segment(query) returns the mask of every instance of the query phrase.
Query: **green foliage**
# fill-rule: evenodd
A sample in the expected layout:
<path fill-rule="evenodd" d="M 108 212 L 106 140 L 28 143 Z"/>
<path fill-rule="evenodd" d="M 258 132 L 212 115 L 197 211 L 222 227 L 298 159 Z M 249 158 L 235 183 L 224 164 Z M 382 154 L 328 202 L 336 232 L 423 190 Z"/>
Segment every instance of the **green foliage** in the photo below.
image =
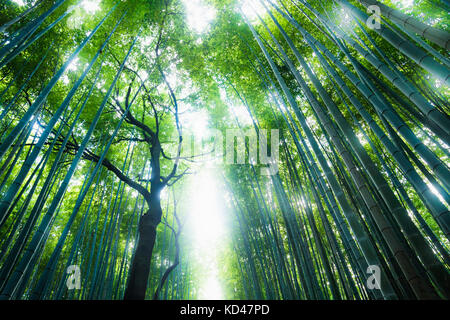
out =
<path fill-rule="evenodd" d="M 448 72 L 448 52 L 425 37 L 420 44 L 388 19 L 383 25 L 410 46 L 409 51 L 393 43 L 387 35 L 367 28 L 342 7 L 349 4 L 366 12 L 360 1 L 274 1 L 279 11 L 268 1 L 257 5 L 259 16 L 244 18 L 240 0 L 205 1 L 216 13 L 206 33 L 195 32 L 187 23 L 184 0 L 100 1 L 98 10 L 90 12 L 77 0 L 66 0 L 28 35 L 27 26 L 53 8 L 57 1 L 27 1 L 23 7 L 10 0 L 0 3 L 0 27 L 21 16 L 0 34 L 0 65 L 9 52 L 18 53 L 0 68 L 0 95 L 1 112 L 18 93 L 16 100 L 0 119 L 0 136 L 3 143 L 67 59 L 109 12 L 108 18 L 55 85 L 41 106 L 17 135 L 0 162 L 0 194 L 5 211 L 0 222 L 0 289 L 3 299 L 28 299 L 37 296 L 47 299 L 123 299 L 139 236 L 139 221 L 151 207 L 145 192 L 134 187 L 137 183 L 150 194 L 154 190 L 155 162 L 160 166 L 161 181 L 177 169 L 173 182 L 158 190 L 162 212 L 150 267 L 146 298 L 152 299 L 165 271 L 172 265 L 180 248 L 180 261 L 161 288 L 159 299 L 191 299 L 199 296 L 205 267 L 195 262 L 195 251 L 179 220 L 189 219 L 189 206 L 177 206 L 178 200 L 189 202 L 188 193 L 194 187 L 183 178 L 184 173 L 203 169 L 190 159 L 173 160 L 178 148 L 179 126 L 183 135 L 182 149 L 188 149 L 195 116 L 184 122 L 184 115 L 207 114 L 209 129 L 237 128 L 258 132 L 262 129 L 279 128 L 281 137 L 278 175 L 263 176 L 260 163 L 219 167 L 223 174 L 221 186 L 231 222 L 229 239 L 215 252 L 225 299 L 380 299 L 384 296 L 365 287 L 366 266 L 375 260 L 385 273 L 384 298 L 450 297 L 449 280 L 449 126 L 449 86 L 437 79 L 428 64 L 412 60 L 417 51 L 428 54 L 423 61 L 440 65 L 439 73 Z M 402 8 L 397 1 L 380 1 L 440 30 L 448 30 L 448 15 L 441 0 L 415 1 L 411 8 Z M 64 196 L 47 222 L 45 217 L 115 77 L 118 77 Z M 48 123 L 122 16 L 105 49 L 53 127 Z M 50 125 L 52 131 L 38 156 L 22 181 L 15 181 L 42 132 Z M 68 262 L 83 266 L 82 291 L 69 291 L 64 287 Z M 113 141 L 105 156 L 108 161 L 96 175 L 90 175 L 109 140 Z M 89 178 L 93 181 L 78 211 L 72 212 Z M 156 132 L 163 152 L 155 158 L 151 133 Z M 413 260 L 411 272 L 396 254 L 400 251 Z M 12 283 L 17 265 L 25 266 L 21 282 Z M 138 39 L 122 71 L 117 73 L 134 39 Z M 25 253 L 39 236 L 43 236 L 29 256 Z M 5 194 L 16 187 L 18 191 L 9 203 Z M 407 280 L 420 273 L 420 284 Z M 29 77 L 46 52 L 45 57 L 33 77 Z M 64 239 L 60 253 L 56 248 L 59 240 Z M 27 45 L 41 31 L 43 36 Z M 66 239 L 62 230 L 70 225 Z M 293 45 L 304 62 L 291 50 Z M 85 102 L 85 106 L 77 120 L 77 113 Z M 57 159 L 58 150 L 64 151 L 61 159 Z M 14 286 L 13 295 L 4 293 Z M 8 44 L 18 45 L 7 52 Z M 64 18 L 50 28 L 59 17 Z M 24 33 L 24 42 L 17 40 Z M 68 224 L 73 213 L 73 225 Z"/>

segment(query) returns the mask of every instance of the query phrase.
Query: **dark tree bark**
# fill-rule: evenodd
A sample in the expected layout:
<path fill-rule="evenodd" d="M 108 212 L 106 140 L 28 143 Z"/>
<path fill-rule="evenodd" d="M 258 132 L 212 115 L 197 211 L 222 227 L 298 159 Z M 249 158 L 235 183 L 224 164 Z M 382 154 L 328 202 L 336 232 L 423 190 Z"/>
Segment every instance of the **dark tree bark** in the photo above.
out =
<path fill-rule="evenodd" d="M 124 297 L 124 300 L 144 300 L 146 294 L 148 279 L 150 271 L 152 255 L 156 237 L 156 229 L 160 221 L 157 217 L 161 217 L 162 212 L 159 201 L 155 201 L 152 208 L 145 214 L 141 218 L 139 225 L 139 237 L 134 257 L 131 264 L 128 282 Z"/>

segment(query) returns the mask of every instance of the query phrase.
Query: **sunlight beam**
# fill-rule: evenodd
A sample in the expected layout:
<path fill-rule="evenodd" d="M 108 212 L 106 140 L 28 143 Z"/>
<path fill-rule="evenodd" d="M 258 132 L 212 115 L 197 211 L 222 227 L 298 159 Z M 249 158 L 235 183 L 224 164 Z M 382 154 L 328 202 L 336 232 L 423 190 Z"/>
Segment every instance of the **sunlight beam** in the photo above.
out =
<path fill-rule="evenodd" d="M 212 7 L 208 6 L 201 0 L 182 0 L 186 10 L 187 22 L 191 29 L 198 33 L 203 33 L 207 31 L 210 24 L 216 15 L 216 11 Z"/>

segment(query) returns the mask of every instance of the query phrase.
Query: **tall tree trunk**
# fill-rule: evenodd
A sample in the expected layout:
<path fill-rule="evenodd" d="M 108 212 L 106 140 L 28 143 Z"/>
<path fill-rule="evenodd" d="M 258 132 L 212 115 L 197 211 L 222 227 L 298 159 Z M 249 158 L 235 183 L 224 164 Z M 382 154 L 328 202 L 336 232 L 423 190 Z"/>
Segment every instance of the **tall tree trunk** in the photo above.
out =
<path fill-rule="evenodd" d="M 142 216 L 139 223 L 139 236 L 137 246 L 133 260 L 131 264 L 129 278 L 127 288 L 124 296 L 124 300 L 144 300 L 147 288 L 148 279 L 150 271 L 151 261 L 154 246 L 156 237 L 156 229 L 160 221 L 162 213 L 159 197 L 153 197 L 152 206 L 147 213 Z"/>
<path fill-rule="evenodd" d="M 399 24 L 407 30 L 415 33 L 420 35 L 443 48 L 449 50 L 450 48 L 450 34 L 444 30 L 436 29 L 422 22 L 415 18 L 410 15 L 407 15 L 396 9 L 389 7 L 378 1 L 374 0 L 358 0 L 367 8 L 374 5 L 379 7 L 382 15 L 388 19 L 394 22 Z"/>

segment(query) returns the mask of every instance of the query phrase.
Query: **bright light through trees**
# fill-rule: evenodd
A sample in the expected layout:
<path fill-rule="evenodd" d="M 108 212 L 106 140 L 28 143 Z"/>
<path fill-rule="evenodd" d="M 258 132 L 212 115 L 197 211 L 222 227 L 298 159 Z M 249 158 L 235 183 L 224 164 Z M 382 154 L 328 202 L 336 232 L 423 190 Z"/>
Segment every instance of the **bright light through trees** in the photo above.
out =
<path fill-rule="evenodd" d="M 228 224 L 225 214 L 229 214 L 225 209 L 224 198 L 224 194 L 219 185 L 220 178 L 214 168 L 210 167 L 207 163 L 203 164 L 200 163 L 194 170 L 195 174 L 189 179 L 188 189 L 184 192 L 188 195 L 185 200 L 186 206 L 186 211 L 187 227 L 186 234 L 192 249 L 191 253 L 197 267 L 198 271 L 196 276 L 200 278 L 199 289 L 200 299 L 219 299 L 223 297 L 220 279 L 222 278 L 219 272 L 218 259 L 223 247 L 225 246 L 229 231 Z"/>
<path fill-rule="evenodd" d="M 100 9 L 100 4 L 101 0 L 83 0 L 81 4 L 82 7 L 87 13 L 92 14 L 96 12 L 96 11 Z"/>
<path fill-rule="evenodd" d="M 450 72 L 448 20 L 448 1 L 376 0 L 306 0 L 284 1 L 254 0 L 0 0 L 0 300 L 182 300 L 186 299 L 313 300 L 450 300 L 450 206 Z M 67 285 L 73 267 L 83 273 L 76 290 Z M 373 23 L 370 7 L 377 4 L 384 21 Z M 369 270 L 373 271 L 374 285 L 366 282 Z"/>
<path fill-rule="evenodd" d="M 195 31 L 198 33 L 206 32 L 210 24 L 214 19 L 216 14 L 215 9 L 210 6 L 206 5 L 203 0 L 183 0 L 183 3 L 186 9 L 186 13 L 188 25 Z"/>

